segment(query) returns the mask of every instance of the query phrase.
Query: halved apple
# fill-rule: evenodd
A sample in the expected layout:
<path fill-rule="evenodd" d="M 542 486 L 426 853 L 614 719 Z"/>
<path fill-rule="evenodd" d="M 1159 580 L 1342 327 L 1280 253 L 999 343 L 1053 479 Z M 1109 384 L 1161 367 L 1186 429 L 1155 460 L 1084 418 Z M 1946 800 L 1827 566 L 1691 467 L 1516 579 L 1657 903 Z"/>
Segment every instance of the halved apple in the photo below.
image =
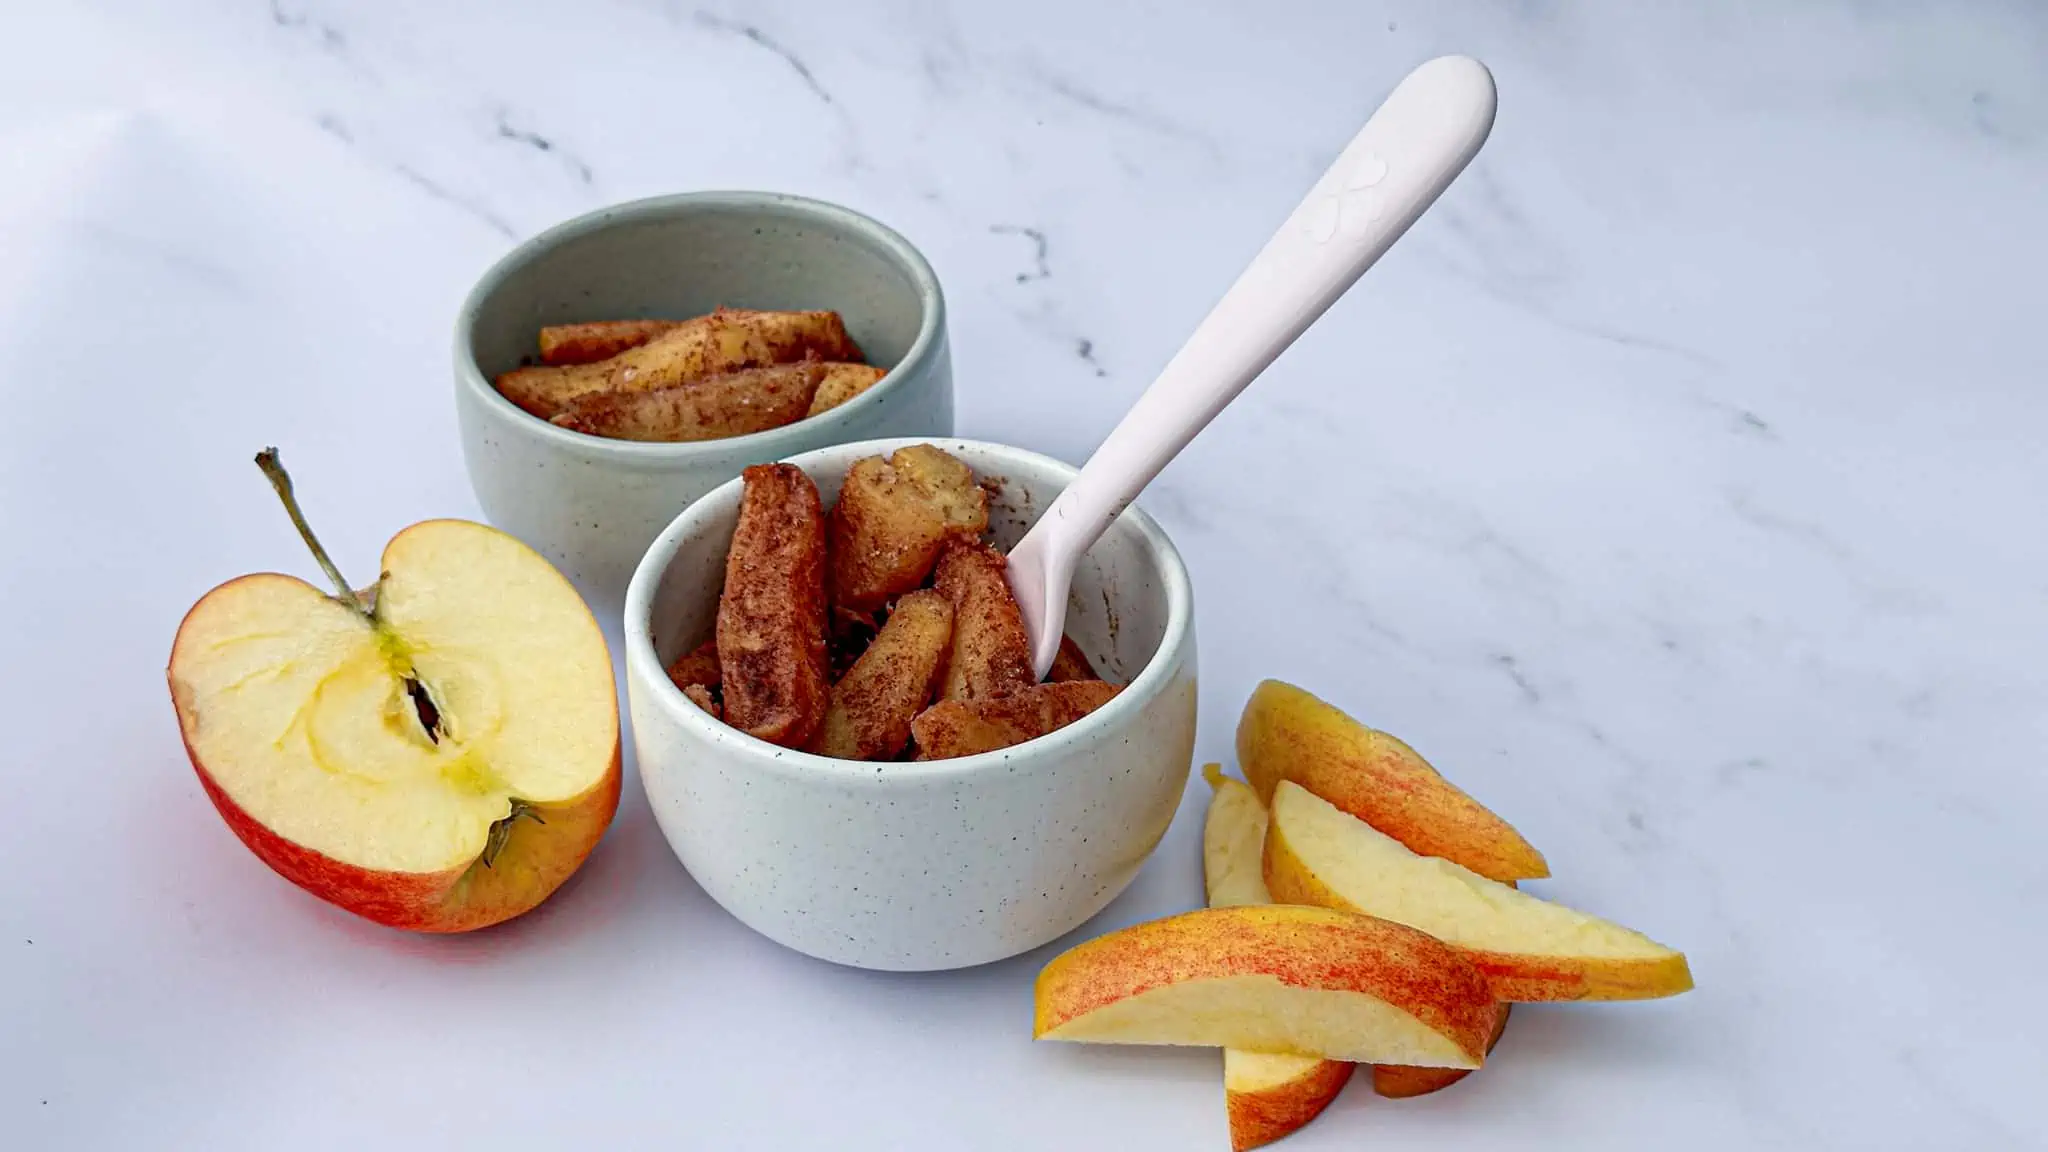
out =
<path fill-rule="evenodd" d="M 1125 928 L 1079 945 L 1051 961 L 1037 977 L 1035 1037 L 1076 1042 L 1229 1047 L 1343 1060 L 1443 1067 L 1478 1067 L 1492 1022 L 1492 1002 L 1483 980 L 1459 951 L 1417 930 L 1374 918 L 1310 907 L 1240 906 L 1194 911 Z"/>
<path fill-rule="evenodd" d="M 1333 1101 L 1354 1073 L 1354 1063 L 1315 1056 L 1261 1053 L 1226 1047 L 1223 1052 L 1226 1110 L 1233 1149 L 1238 1152 L 1268 1144 L 1306 1125 Z M 1265 808 L 1247 784 L 1224 775 L 1219 764 L 1207 764 L 1202 771 L 1213 790 L 1204 827 L 1204 869 L 1208 903 L 1212 908 L 1271 903 L 1261 872 L 1261 853 L 1267 825 Z"/>
<path fill-rule="evenodd" d="M 536 906 L 576 870 L 604 833 L 616 809 L 620 787 L 619 722 L 611 661 L 601 630 L 577 592 L 548 562 L 513 537 L 481 524 L 446 519 L 415 524 L 389 541 L 376 586 L 352 593 L 305 524 L 273 451 L 258 457 L 337 593 L 279 574 L 246 575 L 209 591 L 186 615 L 175 640 L 166 675 L 188 754 L 208 795 L 238 837 L 277 872 L 314 895 L 381 924 L 433 933 L 467 930 L 509 919 Z"/>
<path fill-rule="evenodd" d="M 1541 899 L 1479 875 L 1447 860 L 1417 855 L 1402 844 L 1295 783 L 1283 779 L 1275 789 L 1264 859 L 1264 877 L 1275 899 L 1367 914 L 1410 926 L 1465 950 L 1500 1001 L 1615 1000 L 1671 996 L 1691 989 L 1692 980 L 1685 956 L 1629 929 Z"/>
<path fill-rule="evenodd" d="M 1376 731 L 1299 687 L 1268 679 L 1256 687 L 1242 715 L 1236 737 L 1237 755 L 1247 779 L 1264 803 L 1271 805 L 1277 782 L 1289 779 L 1421 854 L 1451 860 L 1492 879 L 1507 882 L 1550 875 L 1545 858 L 1510 825 L 1447 780 L 1408 745 L 1387 733 Z"/>

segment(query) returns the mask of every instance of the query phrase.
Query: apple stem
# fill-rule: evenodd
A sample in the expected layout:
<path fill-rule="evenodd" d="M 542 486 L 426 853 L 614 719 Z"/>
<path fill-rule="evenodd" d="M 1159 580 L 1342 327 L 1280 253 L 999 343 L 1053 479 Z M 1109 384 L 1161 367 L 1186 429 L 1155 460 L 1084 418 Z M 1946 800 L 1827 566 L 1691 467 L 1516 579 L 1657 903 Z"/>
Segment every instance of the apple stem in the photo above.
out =
<path fill-rule="evenodd" d="M 374 616 L 356 595 L 310 527 L 294 495 L 292 481 L 280 461 L 276 447 L 267 447 L 256 455 L 256 462 L 277 493 L 294 525 L 317 562 L 337 589 L 337 599 L 374 621 Z"/>

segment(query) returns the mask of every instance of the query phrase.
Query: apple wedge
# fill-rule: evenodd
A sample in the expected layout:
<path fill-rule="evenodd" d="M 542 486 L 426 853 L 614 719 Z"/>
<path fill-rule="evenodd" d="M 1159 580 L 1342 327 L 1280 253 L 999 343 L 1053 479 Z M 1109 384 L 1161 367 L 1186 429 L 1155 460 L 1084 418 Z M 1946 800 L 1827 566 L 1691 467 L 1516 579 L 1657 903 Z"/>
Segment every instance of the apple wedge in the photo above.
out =
<path fill-rule="evenodd" d="M 1262 801 L 1271 806 L 1277 783 L 1289 779 L 1422 855 L 1442 857 L 1502 883 L 1549 876 L 1546 860 L 1510 825 L 1440 775 L 1427 761 L 1399 739 L 1368 727 L 1306 691 L 1277 680 L 1265 680 L 1255 689 L 1242 715 L 1236 737 L 1238 757 L 1247 779 Z"/>
<path fill-rule="evenodd" d="M 1264 859 L 1264 877 L 1274 899 L 1362 913 L 1407 925 L 1465 950 L 1499 1000 L 1512 1002 L 1645 999 L 1679 994 L 1693 987 L 1686 956 L 1629 929 L 1544 900 L 1482 876 L 1448 860 L 1417 855 L 1402 844 L 1292 781 L 1282 780 L 1275 789 Z"/>
<path fill-rule="evenodd" d="M 1035 1038 L 1075 1042 L 1226 1047 L 1369 1063 L 1380 1062 L 1436 1067 L 1479 1067 L 1492 1023 L 1492 1000 L 1478 973 L 1457 950 L 1421 932 L 1382 920 L 1322 908 L 1249 905 L 1199 910 L 1135 925 L 1083 943 L 1057 957 L 1040 972 L 1035 989 Z"/>
<path fill-rule="evenodd" d="M 1268 820 L 1265 807 L 1247 784 L 1224 774 L 1220 766 L 1212 763 L 1203 767 L 1203 776 L 1213 790 L 1204 823 L 1203 855 L 1206 898 L 1210 907 L 1271 904 L 1271 899 L 1262 874 L 1262 855 Z"/>
<path fill-rule="evenodd" d="M 1397 1065 L 1376 1065 L 1371 1072 L 1372 1086 L 1375 1094 L 1389 1099 L 1418 1097 L 1442 1090 L 1470 1075 L 1470 1070 L 1431 1068 Z M 1501 1002 L 1497 1007 L 1496 1022 L 1486 1051 L 1489 1060 L 1505 1028 L 1512 1006 Z"/>
<path fill-rule="evenodd" d="M 337 592 L 331 596 L 296 578 L 275 574 L 246 575 L 211 590 L 187 613 L 174 642 L 166 674 L 185 745 L 205 791 L 236 835 L 274 870 L 309 892 L 377 923 L 427 932 L 463 931 L 502 921 L 537 906 L 577 869 L 610 824 L 620 792 L 619 722 L 611 661 L 602 633 L 580 596 L 548 562 L 516 539 L 482 524 L 448 520 L 422 522 L 397 533 L 383 552 L 380 581 L 364 593 L 352 593 L 305 523 L 273 449 L 257 457 Z"/>
<path fill-rule="evenodd" d="M 1315 1056 L 1262 1053 L 1227 1047 L 1223 1052 L 1226 1111 L 1233 1150 L 1240 1152 L 1276 1141 L 1310 1122 L 1334 1100 L 1355 1071 L 1354 1063 Z M 1265 809 L 1247 784 L 1224 775 L 1219 765 L 1207 764 L 1202 771 L 1213 791 L 1205 819 L 1203 852 L 1207 898 L 1211 908 L 1271 903 L 1261 873 L 1261 853 L 1267 825 Z"/>
<path fill-rule="evenodd" d="M 1350 1062 L 1319 1057 L 1260 1053 L 1227 1047 L 1223 1052 L 1227 1116 L 1232 1149 L 1241 1152 L 1269 1144 L 1299 1130 L 1323 1112 L 1347 1084 L 1358 1066 Z M 1432 1073 L 1461 1076 L 1468 1070 L 1428 1069 Z"/>

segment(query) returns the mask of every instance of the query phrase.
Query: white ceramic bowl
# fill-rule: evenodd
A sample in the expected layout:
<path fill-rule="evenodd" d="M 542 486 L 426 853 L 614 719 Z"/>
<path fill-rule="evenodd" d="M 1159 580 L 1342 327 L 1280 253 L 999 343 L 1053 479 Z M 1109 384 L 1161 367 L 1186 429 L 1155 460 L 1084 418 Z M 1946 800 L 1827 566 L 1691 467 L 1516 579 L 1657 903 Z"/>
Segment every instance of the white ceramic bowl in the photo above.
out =
<path fill-rule="evenodd" d="M 480 279 L 458 317 L 454 355 L 457 407 L 463 450 L 473 489 L 489 520 L 541 552 L 571 579 L 604 617 L 616 614 L 627 582 L 649 543 L 691 501 L 755 465 L 825 445 L 888 436 L 952 434 L 953 397 L 943 295 L 929 264 L 904 238 L 873 220 L 833 205 L 786 195 L 736 192 L 675 195 L 611 206 L 555 227 L 515 248 Z M 595 319 L 697 316 L 719 307 L 838 310 L 872 363 L 891 368 L 888 376 L 857 398 L 825 414 L 752 435 L 698 443 L 640 443 L 606 439 L 560 428 L 520 410 L 498 393 L 490 381 L 532 354 L 537 332 L 543 325 Z"/>
<path fill-rule="evenodd" d="M 1066 729 L 1009 749 L 949 761 L 880 764 L 829 759 L 781 748 L 730 729 L 689 702 L 664 675 L 667 663 L 711 635 L 742 484 L 734 480 L 696 501 L 657 538 L 628 585 L 624 625 L 628 693 L 639 771 L 660 827 L 682 863 L 710 896 L 748 926 L 793 949 L 833 962 L 888 971 L 951 969 L 1003 959 L 1049 942 L 1085 922 L 1127 886 L 1169 827 L 1189 775 L 1196 720 L 1196 649 L 1191 588 L 1182 560 L 1157 523 L 1137 508 L 1127 510 L 1088 554 L 1074 581 L 1068 629 L 1105 677 L 1128 685 L 1112 702 Z M 1076 474 L 1070 466 L 1020 449 L 975 441 L 927 439 L 962 459 L 994 487 L 990 532 L 1007 549 Z M 794 457 L 831 504 L 852 461 L 921 441 L 899 439 L 834 446 Z"/>

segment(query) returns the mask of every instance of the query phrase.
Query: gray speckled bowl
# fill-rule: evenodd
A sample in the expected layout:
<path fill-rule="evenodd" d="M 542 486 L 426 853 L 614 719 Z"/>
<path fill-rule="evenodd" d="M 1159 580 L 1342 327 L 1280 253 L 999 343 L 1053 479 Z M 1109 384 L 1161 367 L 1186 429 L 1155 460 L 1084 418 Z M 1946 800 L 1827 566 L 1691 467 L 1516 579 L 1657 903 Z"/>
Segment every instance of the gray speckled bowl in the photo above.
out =
<path fill-rule="evenodd" d="M 1191 587 L 1181 558 L 1155 521 L 1135 508 L 1126 511 L 1086 555 L 1074 581 L 1068 629 L 1103 675 L 1128 686 L 1106 706 L 1068 728 L 1009 749 L 941 762 L 880 764 L 829 759 L 773 746 L 727 727 L 688 701 L 665 676 L 666 664 L 710 635 L 741 490 L 737 480 L 701 498 L 660 534 L 632 579 L 625 609 L 626 678 L 639 771 L 659 826 L 685 867 L 711 897 L 751 928 L 793 949 L 830 961 L 879 970 L 953 969 L 1002 959 L 1049 942 L 1083 923 L 1125 888 L 1168 829 L 1188 778 L 1196 722 L 1196 650 Z M 1014 447 L 932 438 L 995 484 L 990 533 L 1007 550 L 1076 473 L 1065 464 Z M 794 457 L 831 503 L 852 461 L 918 441 L 906 439 L 837 446 Z"/>
<path fill-rule="evenodd" d="M 690 503 L 753 464 L 777 460 L 821 446 L 885 436 L 948 436 L 954 431 L 951 369 L 941 288 L 926 260 L 898 234 L 848 209 L 786 195 L 708 191 L 616 205 L 557 226 L 517 247 L 488 271 L 472 291 L 457 320 L 454 354 L 457 409 L 465 460 L 476 495 L 488 519 L 550 558 L 606 616 L 615 612 L 629 578 L 650 541 Z M 656 444 L 615 441 L 562 429 L 519 410 L 496 391 L 490 380 L 533 355 L 537 330 L 544 325 L 588 320 L 695 316 L 720 307 L 839 311 L 871 362 L 892 368 L 888 376 L 857 399 L 820 416 L 750 436 L 698 443 Z"/>

